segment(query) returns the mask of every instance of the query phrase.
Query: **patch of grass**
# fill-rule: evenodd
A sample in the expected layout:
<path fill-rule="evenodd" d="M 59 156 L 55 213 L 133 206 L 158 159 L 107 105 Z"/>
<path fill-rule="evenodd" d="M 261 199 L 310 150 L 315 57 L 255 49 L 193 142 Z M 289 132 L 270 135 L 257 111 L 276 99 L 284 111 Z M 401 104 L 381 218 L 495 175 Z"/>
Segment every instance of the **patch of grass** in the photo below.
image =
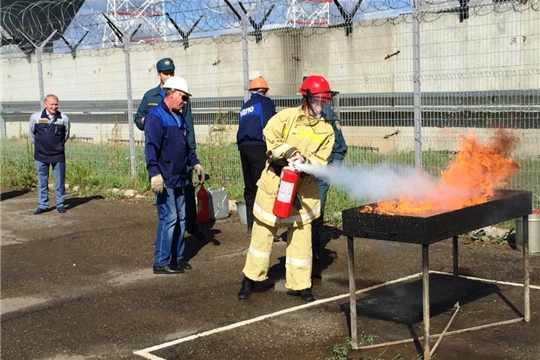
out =
<path fill-rule="evenodd" d="M 1 175 L 1 185 L 10 188 L 21 188 L 23 189 L 32 187 L 37 184 L 37 176 L 33 154 L 33 147 L 29 138 L 27 137 L 19 140 L 17 145 L 20 149 L 18 152 L 18 156 L 14 157 L 9 155 L 9 151 L 6 155 L 7 148 L 10 147 L 10 143 L 3 139 L 0 140 L 2 151 L 0 167 Z"/>
<path fill-rule="evenodd" d="M 206 144 L 197 145 L 197 155 L 206 172 L 210 177 L 205 184 L 206 187 L 215 186 L 224 187 L 227 191 L 229 199 L 242 199 L 244 188 L 241 163 L 239 153 L 236 144 L 229 142 L 229 134 L 231 130 L 230 120 L 227 115 L 220 110 L 216 115 L 215 121 L 209 128 L 209 133 Z"/>
<path fill-rule="evenodd" d="M 66 146 L 66 184 L 80 187 L 78 194 L 86 196 L 99 195 L 110 197 L 119 196 L 110 192 L 111 188 L 126 189 L 133 189 L 141 193 L 149 191 L 149 185 L 143 146 L 136 146 L 136 177 L 131 177 L 129 145 L 118 140 L 114 130 L 107 143 L 91 144 L 70 140 Z M 242 200 L 244 187 L 239 153 L 236 144 L 228 142 L 230 127 L 230 121 L 225 114 L 217 114 L 215 123 L 211 126 L 209 139 L 206 144 L 198 144 L 197 154 L 205 170 L 211 177 L 204 186 L 216 186 L 225 187 L 231 200 Z M 33 157 L 33 148 L 28 138 L 21 133 L 18 138 L 0 138 L 1 154 L 1 185 L 5 187 L 23 189 L 37 186 L 37 179 Z M 354 147 L 350 147 L 344 165 L 351 166 L 359 165 L 367 166 L 384 163 L 403 165 L 414 165 L 414 152 L 397 152 L 386 154 L 370 152 Z M 363 205 L 363 201 L 354 201 L 338 188 L 330 186 L 325 211 L 325 221 L 337 227 L 342 225 L 341 210 Z M 540 186 L 538 182 L 538 174 L 540 167 L 540 159 L 536 158 L 518 159 L 522 169 L 516 176 L 510 188 L 527 190 L 540 194 Z M 424 169 L 435 176 L 439 176 L 441 171 L 452 161 L 455 154 L 447 152 L 426 151 L 423 155 Z M 533 197 L 533 207 L 540 208 L 540 197 Z M 512 222 L 502 226 L 513 227 Z"/>
<path fill-rule="evenodd" d="M 96 145 L 73 141 L 66 143 L 66 182 L 70 187 L 79 186 L 79 195 L 101 195 L 111 188 L 132 189 L 142 192 L 148 190 L 148 182 L 144 159 L 144 147 L 137 147 L 137 176 L 132 178 L 130 172 L 129 149 L 127 145 L 115 143 L 107 143 Z M 13 138 L 7 139 L 0 139 L 1 151 L 1 185 L 10 188 L 26 189 L 37 186 L 37 176 L 33 156 L 33 148 L 28 138 Z"/>
<path fill-rule="evenodd" d="M 353 339 L 348 337 L 346 340 L 346 344 L 335 344 L 332 350 L 333 356 L 325 360 L 351 360 L 349 353 L 351 348 L 353 344 Z M 359 346 L 366 345 L 373 345 L 378 337 L 377 335 L 367 333 L 362 331 L 359 337 Z M 384 357 L 385 352 L 387 351 L 388 347 L 376 356 L 360 357 L 359 360 L 384 360 L 390 358 Z M 391 360 L 403 360 L 405 359 L 399 354 L 391 358 Z M 422 360 L 422 356 L 418 354 L 412 360 Z"/>

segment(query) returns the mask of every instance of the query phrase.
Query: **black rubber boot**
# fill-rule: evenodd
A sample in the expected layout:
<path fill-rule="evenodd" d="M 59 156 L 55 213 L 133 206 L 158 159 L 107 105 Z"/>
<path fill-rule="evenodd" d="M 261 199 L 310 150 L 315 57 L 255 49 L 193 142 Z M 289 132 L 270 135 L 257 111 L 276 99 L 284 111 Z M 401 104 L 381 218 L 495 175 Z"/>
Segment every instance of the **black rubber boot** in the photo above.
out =
<path fill-rule="evenodd" d="M 242 281 L 242 285 L 240 290 L 237 296 L 239 300 L 247 299 L 250 297 L 252 290 L 255 286 L 255 281 L 252 280 L 244 276 L 243 280 Z"/>
<path fill-rule="evenodd" d="M 287 291 L 287 295 L 298 296 L 300 296 L 302 300 L 303 300 L 307 302 L 311 302 L 315 300 L 315 299 L 312 293 L 311 288 L 306 288 L 308 289 L 298 290 L 299 291 L 293 290 L 289 290 Z"/>

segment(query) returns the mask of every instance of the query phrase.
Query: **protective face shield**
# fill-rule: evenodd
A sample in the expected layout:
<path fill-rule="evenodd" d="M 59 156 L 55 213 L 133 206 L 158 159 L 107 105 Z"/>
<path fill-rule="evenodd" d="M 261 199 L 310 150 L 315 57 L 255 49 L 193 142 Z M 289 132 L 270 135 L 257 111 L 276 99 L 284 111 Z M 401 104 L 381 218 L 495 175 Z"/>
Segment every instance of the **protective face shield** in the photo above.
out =
<path fill-rule="evenodd" d="M 339 92 L 332 92 L 331 95 L 332 95 L 331 99 L 327 101 L 322 99 L 315 96 L 305 97 L 311 115 L 320 121 L 330 121 L 339 120 L 337 116 L 335 111 L 339 106 Z"/>
<path fill-rule="evenodd" d="M 304 78 L 303 82 L 299 89 L 299 93 L 303 95 L 307 102 L 310 114 L 319 120 L 327 120 L 333 113 L 332 107 L 327 105 L 332 102 L 333 96 L 337 94 L 337 93 L 330 90 L 329 84 L 324 77 L 317 75 L 312 75 Z M 324 113 L 325 107 L 326 109 L 326 113 Z"/>

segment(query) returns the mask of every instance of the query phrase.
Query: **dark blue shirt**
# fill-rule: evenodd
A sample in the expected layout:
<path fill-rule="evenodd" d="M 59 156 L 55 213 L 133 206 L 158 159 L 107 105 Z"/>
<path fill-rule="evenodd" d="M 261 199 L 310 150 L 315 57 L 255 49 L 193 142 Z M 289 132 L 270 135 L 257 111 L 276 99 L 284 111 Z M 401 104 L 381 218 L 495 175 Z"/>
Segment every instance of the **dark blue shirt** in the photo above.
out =
<path fill-rule="evenodd" d="M 135 124 L 140 130 L 144 131 L 145 127 L 145 123 L 141 120 L 146 117 L 150 110 L 156 107 L 165 97 L 165 90 L 158 86 L 147 91 L 144 95 L 139 105 L 135 119 Z M 188 141 L 189 145 L 192 149 L 196 149 L 196 142 L 194 130 L 194 125 L 191 108 L 191 100 L 189 99 L 182 109 L 182 113 L 189 130 L 188 137 Z"/>
<path fill-rule="evenodd" d="M 237 134 L 237 143 L 238 147 L 246 145 L 266 146 L 262 132 L 268 121 L 276 112 L 275 105 L 270 98 L 255 92 L 251 97 L 242 107 L 239 114 L 239 126 Z"/>
<path fill-rule="evenodd" d="M 156 175 L 161 174 L 167 187 L 172 188 L 178 188 L 187 185 L 187 166 L 192 167 L 200 163 L 196 155 L 195 150 L 190 147 L 188 143 L 188 138 L 189 130 L 184 118 L 180 112 L 171 113 L 166 104 L 162 101 L 147 114 L 145 121 L 145 152 L 147 168 L 150 178 Z"/>

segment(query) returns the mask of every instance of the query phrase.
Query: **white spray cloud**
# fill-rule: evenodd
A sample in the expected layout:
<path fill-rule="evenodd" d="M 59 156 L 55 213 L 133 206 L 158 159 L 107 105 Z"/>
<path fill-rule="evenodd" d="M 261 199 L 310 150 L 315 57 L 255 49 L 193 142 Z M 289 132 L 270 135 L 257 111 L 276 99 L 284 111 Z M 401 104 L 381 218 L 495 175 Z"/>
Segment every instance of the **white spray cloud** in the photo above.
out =
<path fill-rule="evenodd" d="M 400 166 L 384 164 L 376 165 L 368 168 L 363 166 L 349 167 L 342 165 L 319 166 L 303 164 L 299 168 L 305 172 L 321 178 L 345 192 L 351 199 L 363 201 L 368 203 L 378 201 L 396 199 L 400 196 L 410 197 L 415 200 L 420 200 L 425 198 L 426 194 L 430 193 L 438 187 L 439 180 L 433 177 L 423 170 L 410 166 Z"/>

